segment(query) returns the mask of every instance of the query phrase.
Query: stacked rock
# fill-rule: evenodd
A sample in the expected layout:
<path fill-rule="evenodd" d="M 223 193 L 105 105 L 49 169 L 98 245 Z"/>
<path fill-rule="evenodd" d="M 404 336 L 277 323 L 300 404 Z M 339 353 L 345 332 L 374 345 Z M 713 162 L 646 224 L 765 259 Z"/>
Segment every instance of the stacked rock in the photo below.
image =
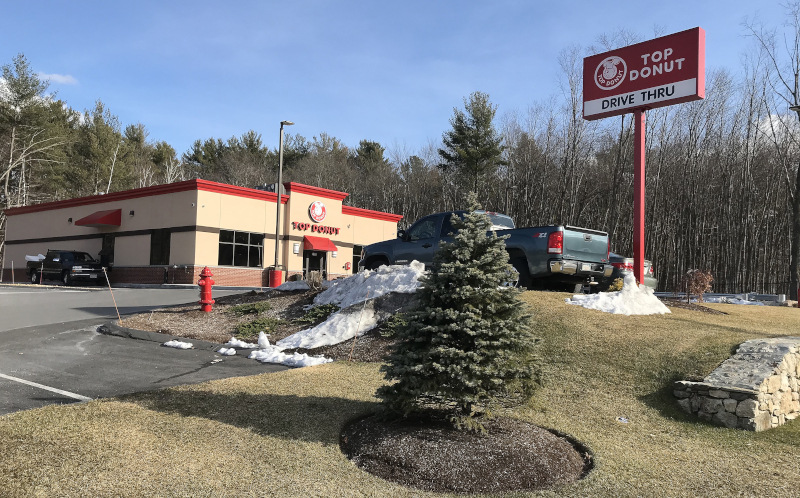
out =
<path fill-rule="evenodd" d="M 740 345 L 735 355 L 725 361 L 701 382 L 678 381 L 674 386 L 674 394 L 683 410 L 700 418 L 727 427 L 755 431 L 761 431 L 782 425 L 800 415 L 800 337 L 785 337 L 781 338 L 751 340 Z"/>

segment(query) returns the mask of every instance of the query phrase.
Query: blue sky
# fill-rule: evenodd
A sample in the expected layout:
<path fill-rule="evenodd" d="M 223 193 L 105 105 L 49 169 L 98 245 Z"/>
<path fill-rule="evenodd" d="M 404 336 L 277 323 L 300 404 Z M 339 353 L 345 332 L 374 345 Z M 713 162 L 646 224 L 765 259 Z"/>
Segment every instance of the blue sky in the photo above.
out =
<path fill-rule="evenodd" d="M 262 134 L 266 145 L 277 147 L 279 121 L 290 120 L 297 124 L 287 130 L 310 138 L 324 131 L 355 147 L 361 139 L 377 140 L 385 146 L 417 150 L 432 140 L 439 143 L 454 110 L 472 90 L 487 92 L 500 113 L 523 108 L 559 92 L 559 52 L 572 44 L 587 46 L 596 42 L 598 36 L 624 27 L 650 39 L 657 24 L 666 34 L 698 26 L 705 28 L 707 69 L 724 67 L 738 73 L 742 54 L 753 43 L 743 36 L 742 19 L 756 14 L 773 27 L 783 22 L 783 8 L 774 0 L 680 1 L 661 2 L 535 1 L 342 1 L 244 2 L 138 2 L 17 2 L 5 6 L 0 62 L 7 65 L 17 53 L 25 53 L 34 71 L 51 76 L 51 89 L 76 110 L 90 109 L 98 98 L 125 124 L 145 123 L 153 140 L 166 140 L 181 154 L 197 139 L 237 137 L 251 128 Z"/>

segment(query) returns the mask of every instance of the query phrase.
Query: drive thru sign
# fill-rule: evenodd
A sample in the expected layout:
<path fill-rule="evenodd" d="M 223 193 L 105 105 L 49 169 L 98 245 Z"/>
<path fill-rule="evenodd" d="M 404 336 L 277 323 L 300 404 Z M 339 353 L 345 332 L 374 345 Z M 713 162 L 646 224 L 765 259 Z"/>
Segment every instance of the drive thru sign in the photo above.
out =
<path fill-rule="evenodd" d="M 645 110 L 702 99 L 705 95 L 705 31 L 698 27 L 684 31 L 585 58 L 583 68 L 583 116 L 587 121 L 634 112 L 635 129 L 634 182 L 634 273 L 638 282 L 642 283 L 644 256 L 644 216 Z"/>

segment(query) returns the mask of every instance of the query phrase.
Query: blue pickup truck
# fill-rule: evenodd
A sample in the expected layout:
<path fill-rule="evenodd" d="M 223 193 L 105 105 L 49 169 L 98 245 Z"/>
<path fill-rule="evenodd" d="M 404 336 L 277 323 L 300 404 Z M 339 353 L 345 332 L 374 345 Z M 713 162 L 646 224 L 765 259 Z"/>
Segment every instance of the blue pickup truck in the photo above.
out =
<path fill-rule="evenodd" d="M 611 275 L 613 268 L 609 261 L 609 246 L 607 233 L 590 229 L 557 225 L 523 228 L 515 228 L 513 219 L 500 213 L 485 212 L 492 220 L 492 229 L 499 236 L 508 236 L 505 242 L 511 263 L 519 274 L 518 285 L 530 289 L 547 289 L 580 292 L 586 285 L 591 290 L 596 290 L 601 280 Z M 407 231 L 400 230 L 396 239 L 376 243 L 363 247 L 359 268 L 375 269 L 383 265 L 404 265 L 416 260 L 431 268 L 434 255 L 441 242 L 451 242 L 455 231 L 451 223 L 452 213 L 464 218 L 466 211 L 451 211 L 427 216 L 417 221 Z"/>

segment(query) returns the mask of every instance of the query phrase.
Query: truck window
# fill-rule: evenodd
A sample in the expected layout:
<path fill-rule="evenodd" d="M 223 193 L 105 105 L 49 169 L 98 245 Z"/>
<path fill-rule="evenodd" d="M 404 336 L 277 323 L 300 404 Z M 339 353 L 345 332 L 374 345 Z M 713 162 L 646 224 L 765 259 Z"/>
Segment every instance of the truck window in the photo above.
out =
<path fill-rule="evenodd" d="M 444 237 L 450 237 L 451 232 L 454 237 L 457 231 L 453 226 L 451 220 L 451 215 L 445 215 L 443 222 L 441 236 Z M 457 215 L 460 217 L 463 219 L 463 215 Z"/>
<path fill-rule="evenodd" d="M 87 253 L 80 252 L 78 253 L 74 253 L 75 261 L 80 262 L 94 262 L 94 259 Z"/>
<path fill-rule="evenodd" d="M 415 240 L 433 238 L 435 234 L 436 220 L 434 216 L 421 220 L 412 227 L 411 227 L 407 233 L 409 240 Z"/>
<path fill-rule="evenodd" d="M 501 227 L 511 229 L 515 228 L 514 222 L 510 217 L 506 215 L 490 213 L 489 216 L 493 226 L 497 227 Z"/>

